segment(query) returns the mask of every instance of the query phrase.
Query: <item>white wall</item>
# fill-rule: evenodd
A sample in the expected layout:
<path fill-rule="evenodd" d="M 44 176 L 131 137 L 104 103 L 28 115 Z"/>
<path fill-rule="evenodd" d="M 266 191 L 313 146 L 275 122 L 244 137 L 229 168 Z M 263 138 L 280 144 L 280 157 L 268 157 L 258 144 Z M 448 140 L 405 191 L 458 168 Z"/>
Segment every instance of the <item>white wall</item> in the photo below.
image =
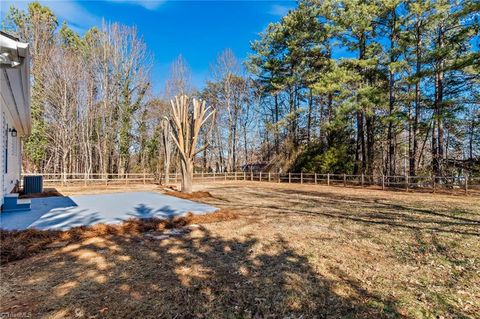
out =
<path fill-rule="evenodd" d="M 0 195 L 10 193 L 20 179 L 21 169 L 21 142 L 18 132 L 16 137 L 12 137 L 12 133 L 7 130 L 15 128 L 13 122 L 12 117 L 8 109 L 1 102 L 0 109 L 1 114 L 0 125 L 0 159 L 1 163 L 0 167 L 1 171 L 0 185 L 2 192 Z M 5 155 L 8 154 L 7 162 L 5 160 Z M 1 196 L 1 203 L 3 203 L 3 196 Z M 8 146 L 8 152 L 5 151 Z"/>
<path fill-rule="evenodd" d="M 0 35 L 0 45 L 3 52 L 10 52 L 15 60 L 21 64 L 14 67 L 6 67 L 2 66 L 0 70 L 0 201 L 3 205 L 4 194 L 9 193 L 13 190 L 20 178 L 21 168 L 21 143 L 20 139 L 29 135 L 31 131 L 30 90 L 30 57 L 28 43 L 19 42 L 16 38 L 10 36 L 2 32 Z M 14 128 L 18 133 L 13 137 L 11 131 Z"/>
<path fill-rule="evenodd" d="M 5 107 L 2 99 L 1 101 L 0 99 L 0 201 L 1 205 L 3 205 L 4 183 L 4 177 L 3 173 L 5 170 L 5 155 L 3 151 L 4 149 L 4 123 L 6 122 L 5 115 Z"/>

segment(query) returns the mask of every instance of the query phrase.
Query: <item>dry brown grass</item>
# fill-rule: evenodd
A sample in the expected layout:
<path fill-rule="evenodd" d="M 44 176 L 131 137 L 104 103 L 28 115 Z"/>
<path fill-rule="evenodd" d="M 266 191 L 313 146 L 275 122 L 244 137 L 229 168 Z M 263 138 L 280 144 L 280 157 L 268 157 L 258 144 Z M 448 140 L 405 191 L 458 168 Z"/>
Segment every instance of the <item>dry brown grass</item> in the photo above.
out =
<path fill-rule="evenodd" d="M 20 193 L 20 198 L 37 198 L 46 197 L 63 196 L 57 189 L 53 188 L 45 188 L 43 192 L 42 193 L 38 193 L 28 194 Z"/>
<path fill-rule="evenodd" d="M 190 193 L 183 193 L 179 191 L 174 190 L 170 190 L 166 192 L 167 195 L 174 196 L 179 198 L 191 200 L 195 200 L 207 198 L 212 197 L 212 196 L 209 192 L 203 191 L 197 191 Z"/>
<path fill-rule="evenodd" d="M 1 265 L 2 282 L 0 311 L 13 313 L 28 312 L 35 318 L 65 318 L 80 314 L 85 317 L 112 318 L 371 318 L 477 318 L 480 311 L 480 214 L 479 197 L 424 194 L 303 185 L 252 183 L 225 183 L 212 185 L 197 185 L 196 190 L 209 192 L 212 196 L 200 200 L 234 213 L 217 222 L 202 224 L 198 227 L 187 226 L 190 231 L 182 235 L 159 239 L 146 234 L 162 235 L 166 230 L 126 233 L 97 232 L 95 236 L 72 241 L 66 246 L 41 250 L 27 258 Z M 190 224 L 202 223 L 191 219 Z"/>
<path fill-rule="evenodd" d="M 99 183 L 97 184 L 84 185 L 80 183 L 81 184 L 74 184 L 56 185 L 56 190 L 65 196 L 87 194 L 91 194 L 112 193 L 130 191 L 146 191 L 150 192 L 153 191 L 157 191 L 161 192 L 163 187 L 161 185 L 153 184 L 130 184 L 120 183 L 110 183 L 107 185 Z"/>
<path fill-rule="evenodd" d="M 238 217 L 233 211 L 223 209 L 210 214 L 202 215 L 195 215 L 190 213 L 183 217 L 177 217 L 167 220 L 158 219 L 154 218 L 150 219 L 131 219 L 119 224 L 98 224 L 90 226 L 78 227 L 65 231 L 54 231 L 29 229 L 18 231 L 12 231 L 0 229 L 0 264 L 3 264 L 29 257 L 53 246 L 57 243 L 75 243 L 89 238 L 109 236 L 126 236 L 139 235 L 143 233 L 168 229 L 183 227 L 192 224 L 203 224 L 234 219 Z"/>

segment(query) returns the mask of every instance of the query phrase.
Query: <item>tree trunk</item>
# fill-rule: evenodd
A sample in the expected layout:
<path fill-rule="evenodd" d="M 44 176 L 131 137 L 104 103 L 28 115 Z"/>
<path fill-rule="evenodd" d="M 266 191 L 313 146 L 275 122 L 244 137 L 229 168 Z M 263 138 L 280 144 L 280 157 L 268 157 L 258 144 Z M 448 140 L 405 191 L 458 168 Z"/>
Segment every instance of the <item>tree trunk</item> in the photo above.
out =
<path fill-rule="evenodd" d="M 289 102 L 290 122 L 289 130 L 290 132 L 290 141 L 295 148 L 296 144 L 296 139 L 295 135 L 296 129 L 296 124 L 295 105 L 295 101 L 294 90 L 293 85 L 289 85 Z M 292 153 L 291 147 L 288 151 L 289 157 L 290 157 Z"/>
<path fill-rule="evenodd" d="M 396 31 L 396 13 L 394 7 L 391 12 L 392 16 L 391 18 L 392 20 L 390 40 L 390 56 L 389 79 L 389 112 L 388 131 L 387 135 L 388 143 L 388 172 L 391 176 L 395 176 L 395 147 L 394 138 L 395 131 L 393 119 L 393 115 L 395 111 L 395 97 L 394 93 L 395 80 L 395 76 L 392 64 L 395 62 L 395 56 L 394 49 L 395 51 Z"/>
<path fill-rule="evenodd" d="M 185 193 L 192 193 L 193 174 L 193 170 L 194 166 L 193 161 L 183 161 L 182 159 L 181 166 L 182 175 L 181 180 L 181 191 Z"/>
<path fill-rule="evenodd" d="M 414 147 L 415 134 L 414 132 L 416 127 L 415 124 L 415 120 L 413 115 L 412 117 L 412 102 L 408 101 L 408 137 L 409 169 L 409 175 L 411 176 L 415 176 L 415 158 L 416 156 L 415 151 L 416 151 Z M 411 89 L 409 85 L 409 87 L 409 92 Z"/>
<path fill-rule="evenodd" d="M 435 89 L 434 112 L 436 116 L 434 119 L 434 126 L 436 123 L 436 135 L 433 134 L 432 138 L 435 148 L 434 150 L 432 147 L 433 167 L 435 175 L 440 176 L 443 174 L 444 139 L 443 112 L 443 61 L 441 56 L 436 62 L 435 79 Z M 438 31 L 436 47 L 440 49 L 443 49 L 443 28 L 439 26 Z M 433 132 L 435 132 L 434 128 Z"/>
<path fill-rule="evenodd" d="M 181 96 L 172 101 L 172 117 L 169 122 L 172 128 L 171 134 L 172 138 L 176 145 L 179 152 L 180 162 L 182 176 L 181 191 L 187 193 L 191 193 L 192 189 L 193 174 L 194 168 L 194 159 L 196 154 L 204 150 L 209 145 L 205 145 L 197 151 L 196 147 L 200 131 L 202 126 L 214 113 L 214 111 L 209 111 L 211 107 L 205 108 L 205 101 L 198 101 L 193 98 L 193 110 L 190 109 L 190 105 L 187 96 Z"/>
<path fill-rule="evenodd" d="M 365 164 L 365 147 L 364 124 L 364 110 L 360 108 L 358 104 L 356 114 L 357 129 L 356 146 L 355 157 L 354 174 L 358 174 L 360 171 L 364 174 Z M 366 43 L 365 34 L 363 33 L 359 39 L 359 60 L 364 60 L 366 51 Z M 365 72 L 362 68 L 361 72 L 363 77 Z M 363 86 L 362 82 L 359 86 Z"/>
<path fill-rule="evenodd" d="M 307 128 L 307 140 L 309 144 L 311 140 L 311 129 L 312 115 L 313 101 L 313 97 L 312 90 L 310 87 L 309 92 L 308 109 Z"/>
<path fill-rule="evenodd" d="M 374 131 L 374 127 L 375 119 L 373 115 L 368 115 L 366 118 L 367 150 L 367 164 L 366 171 L 367 175 L 373 175 L 374 161 L 374 150 L 375 146 Z"/>
<path fill-rule="evenodd" d="M 275 154 L 278 155 L 279 155 L 280 151 L 280 146 L 279 148 L 280 143 L 279 138 L 279 126 L 278 128 L 279 114 L 278 95 L 276 92 L 274 98 L 275 104 L 274 109 L 275 107 L 275 121 L 274 125 L 275 143 Z"/>
<path fill-rule="evenodd" d="M 415 51 L 416 67 L 415 72 L 416 76 L 415 91 L 415 113 L 413 121 L 412 136 L 413 150 L 410 159 L 410 175 L 415 177 L 416 173 L 417 165 L 418 165 L 416 161 L 418 152 L 418 128 L 421 112 L 421 82 L 420 78 L 421 66 L 421 57 L 422 59 L 421 50 L 421 23 L 417 21 L 416 28 L 416 42 Z"/>

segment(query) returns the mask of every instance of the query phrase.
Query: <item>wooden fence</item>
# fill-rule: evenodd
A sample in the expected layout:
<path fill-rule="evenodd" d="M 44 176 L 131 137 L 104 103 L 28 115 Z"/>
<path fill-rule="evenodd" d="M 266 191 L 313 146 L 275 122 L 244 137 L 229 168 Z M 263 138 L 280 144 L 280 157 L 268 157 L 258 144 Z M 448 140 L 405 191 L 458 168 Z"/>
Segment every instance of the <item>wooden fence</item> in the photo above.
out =
<path fill-rule="evenodd" d="M 281 173 L 259 172 L 230 172 L 228 173 L 194 173 L 194 181 L 203 183 L 233 181 L 253 181 L 283 183 L 315 184 L 332 186 L 355 187 L 367 187 L 376 186 L 383 189 L 394 188 L 407 190 L 429 189 L 435 191 L 439 189 L 455 189 L 465 191 L 480 189 L 480 177 L 458 176 L 417 176 L 399 175 L 395 176 L 377 175 L 326 174 L 308 173 Z M 43 175 L 45 186 L 90 185 L 95 184 L 99 185 L 140 184 L 165 184 L 165 177 L 149 173 L 104 174 L 67 173 L 69 174 L 24 174 L 24 176 L 31 175 Z M 180 182 L 181 178 L 180 173 L 171 173 L 168 184 L 175 184 Z"/>
<path fill-rule="evenodd" d="M 106 185 L 119 184 L 136 184 L 159 183 L 160 181 L 154 174 L 146 173 L 109 174 L 91 173 L 92 174 L 78 173 L 69 173 L 65 174 L 59 173 L 43 173 L 38 174 L 32 173 L 22 174 L 21 183 L 23 185 L 23 177 L 37 175 L 43 176 L 44 186 L 56 186 L 60 185 L 64 186 L 71 185 L 82 185 L 102 184 Z"/>

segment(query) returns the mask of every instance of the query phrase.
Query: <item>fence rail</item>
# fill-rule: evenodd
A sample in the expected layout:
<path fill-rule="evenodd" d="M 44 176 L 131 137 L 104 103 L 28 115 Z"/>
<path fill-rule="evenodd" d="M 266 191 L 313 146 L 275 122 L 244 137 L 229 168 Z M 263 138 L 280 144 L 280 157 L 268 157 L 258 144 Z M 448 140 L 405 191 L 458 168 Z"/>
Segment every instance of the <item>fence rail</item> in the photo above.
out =
<path fill-rule="evenodd" d="M 390 188 L 398 188 L 407 190 L 428 189 L 435 191 L 439 189 L 458 189 L 466 191 L 480 189 L 480 177 L 458 176 L 418 176 L 398 175 L 394 176 L 378 175 L 325 174 L 309 173 L 282 173 L 260 172 L 245 172 L 216 173 L 194 173 L 194 181 L 199 182 L 244 181 L 258 181 L 265 182 L 311 184 L 348 187 L 355 186 L 360 187 L 377 186 L 383 189 Z M 45 186 L 65 185 L 82 185 L 102 184 L 106 185 L 125 184 L 145 184 L 149 183 L 166 184 L 172 184 L 180 182 L 182 176 L 178 173 L 172 173 L 167 177 L 149 173 L 105 174 L 96 173 L 92 174 L 78 173 L 72 173 L 64 174 L 59 173 L 55 174 L 26 174 L 22 176 L 37 175 L 43 175 Z"/>
<path fill-rule="evenodd" d="M 154 174 L 146 173 L 137 173 L 115 174 L 109 174 L 93 173 L 89 174 L 81 173 L 69 173 L 65 174 L 59 173 L 45 173 L 41 174 L 27 173 L 22 175 L 21 184 L 23 184 L 23 176 L 29 176 L 38 175 L 43 176 L 43 181 L 45 186 L 76 184 L 82 184 L 86 185 L 95 184 L 133 184 L 144 183 L 142 184 L 159 182 L 159 180 Z"/>

